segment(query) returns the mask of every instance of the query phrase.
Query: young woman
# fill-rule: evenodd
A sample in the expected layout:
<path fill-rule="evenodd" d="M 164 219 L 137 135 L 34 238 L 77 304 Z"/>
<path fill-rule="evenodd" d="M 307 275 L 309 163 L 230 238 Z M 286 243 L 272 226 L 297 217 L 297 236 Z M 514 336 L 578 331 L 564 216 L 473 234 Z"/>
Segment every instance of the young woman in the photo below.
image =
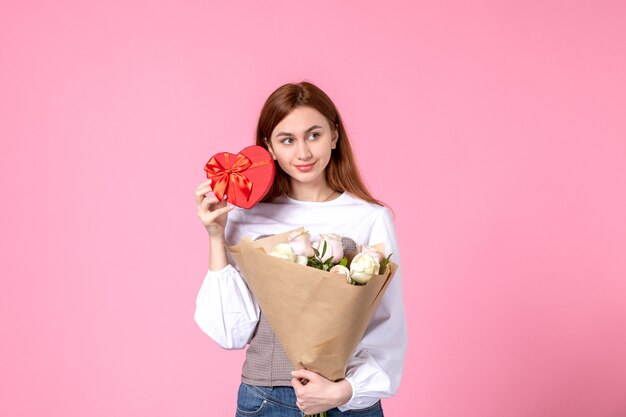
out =
<path fill-rule="evenodd" d="M 395 231 L 390 211 L 369 193 L 360 178 L 344 126 L 336 107 L 324 92 L 310 82 L 282 85 L 272 93 L 264 104 L 257 127 L 256 144 L 267 148 L 277 164 L 275 181 L 264 200 L 248 211 L 218 202 L 212 193 L 210 180 L 201 183 L 195 192 L 199 216 L 208 233 L 210 242 L 209 269 L 198 294 L 195 320 L 201 329 L 225 349 L 241 349 L 248 345 L 237 402 L 237 417 L 254 416 L 294 416 L 310 415 L 328 410 L 328 416 L 383 416 L 379 398 L 392 396 L 398 388 L 404 363 L 406 332 L 401 290 L 401 266 Z M 294 370 L 276 336 L 248 289 L 236 265 L 229 258 L 226 246 L 237 244 L 243 236 L 257 237 L 283 232 L 304 226 L 313 236 L 330 232 L 348 237 L 360 244 L 386 243 L 386 251 L 400 266 L 372 318 L 361 341 L 348 363 L 346 378 L 334 383 L 318 374 L 305 370 Z M 301 379 L 310 380 L 303 386 Z"/>

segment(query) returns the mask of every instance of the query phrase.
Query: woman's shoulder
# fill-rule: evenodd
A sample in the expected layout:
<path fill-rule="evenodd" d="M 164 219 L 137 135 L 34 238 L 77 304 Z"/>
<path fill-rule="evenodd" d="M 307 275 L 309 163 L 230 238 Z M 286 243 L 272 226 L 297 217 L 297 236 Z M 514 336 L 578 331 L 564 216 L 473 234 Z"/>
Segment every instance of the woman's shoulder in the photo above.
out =
<path fill-rule="evenodd" d="M 381 216 L 387 214 L 391 213 L 390 208 L 384 205 L 379 204 L 365 200 L 355 195 L 348 192 L 343 192 L 346 197 L 345 201 L 348 205 L 358 209 L 370 212 Z"/>
<path fill-rule="evenodd" d="M 312 202 L 295 200 L 283 195 L 275 198 L 271 201 L 258 203 L 253 207 L 249 209 L 245 209 L 237 207 L 229 213 L 229 220 L 242 225 L 249 223 L 264 223 L 270 220 L 285 219 L 294 216 L 297 218 L 304 217 L 308 217 L 319 218 L 320 216 L 353 215 L 382 216 L 389 212 L 388 207 L 365 200 L 349 192 L 343 192 L 340 196 L 333 200 L 326 202 Z"/>
<path fill-rule="evenodd" d="M 246 225 L 252 224 L 265 223 L 275 218 L 278 213 L 283 213 L 285 209 L 285 204 L 278 200 L 276 200 L 269 202 L 261 202 L 248 209 L 239 207 L 235 207 L 230 213 L 229 211 L 228 223 L 236 224 L 240 227 L 246 227 Z"/>

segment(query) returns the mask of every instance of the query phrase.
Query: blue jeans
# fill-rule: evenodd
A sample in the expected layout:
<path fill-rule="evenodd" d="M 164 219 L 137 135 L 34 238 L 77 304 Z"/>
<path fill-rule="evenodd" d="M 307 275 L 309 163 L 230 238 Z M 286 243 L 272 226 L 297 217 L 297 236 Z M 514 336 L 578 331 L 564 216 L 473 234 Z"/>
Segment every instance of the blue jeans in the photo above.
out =
<path fill-rule="evenodd" d="M 301 417 L 305 414 L 297 407 L 295 393 L 293 388 L 284 386 L 272 387 L 253 386 L 247 384 L 241 383 L 238 393 L 236 417 Z M 336 408 L 327 411 L 329 417 L 351 416 L 358 417 L 384 417 L 380 400 L 373 405 L 364 409 L 354 410 L 350 410 L 342 412 Z"/>

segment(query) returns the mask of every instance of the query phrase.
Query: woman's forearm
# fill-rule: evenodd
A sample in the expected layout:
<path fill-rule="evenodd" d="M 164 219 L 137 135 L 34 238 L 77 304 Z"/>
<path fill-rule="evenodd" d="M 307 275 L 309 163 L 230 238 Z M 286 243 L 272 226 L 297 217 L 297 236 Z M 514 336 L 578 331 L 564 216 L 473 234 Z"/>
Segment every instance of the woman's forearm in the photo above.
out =
<path fill-rule="evenodd" d="M 214 238 L 210 239 L 209 260 L 209 269 L 212 271 L 218 271 L 224 268 L 228 265 L 228 258 L 226 250 L 226 244 L 223 238 Z"/>

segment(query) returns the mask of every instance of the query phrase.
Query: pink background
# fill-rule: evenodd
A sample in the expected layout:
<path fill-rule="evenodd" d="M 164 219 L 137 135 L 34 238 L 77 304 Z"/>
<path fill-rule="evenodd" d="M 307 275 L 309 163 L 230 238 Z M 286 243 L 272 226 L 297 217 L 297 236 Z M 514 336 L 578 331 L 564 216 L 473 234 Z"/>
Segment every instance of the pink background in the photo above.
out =
<path fill-rule="evenodd" d="M 271 91 L 286 82 L 309 80 L 323 88 L 338 104 L 371 191 L 394 208 L 404 264 L 403 283 L 409 331 L 409 348 L 401 390 L 383 403 L 387 416 L 450 417 L 530 416 L 613 417 L 626 415 L 626 71 L 626 4 L 620 1 L 435 1 L 410 2 L 266 1 L 1 2 L 0 11 L 0 168 L 1 200 L 0 277 L 0 416 L 124 417 L 129 416 L 232 416 L 244 351 L 223 351 L 194 324 L 195 298 L 208 264 L 206 232 L 196 217 L 193 190 L 204 178 L 203 165 L 215 151 L 236 151 L 251 143 L 261 105 Z"/>

